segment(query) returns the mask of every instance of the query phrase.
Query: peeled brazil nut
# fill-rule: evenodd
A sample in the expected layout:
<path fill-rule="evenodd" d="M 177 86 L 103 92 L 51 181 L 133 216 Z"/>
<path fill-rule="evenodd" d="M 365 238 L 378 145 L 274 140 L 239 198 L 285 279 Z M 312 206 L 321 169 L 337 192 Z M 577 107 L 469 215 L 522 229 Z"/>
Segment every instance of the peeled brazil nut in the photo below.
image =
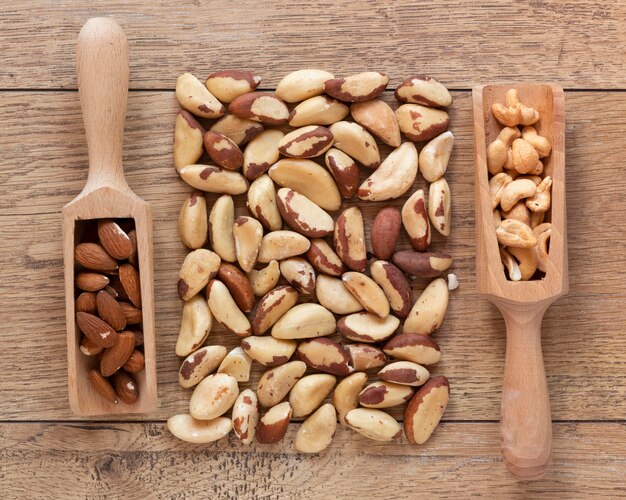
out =
<path fill-rule="evenodd" d="M 303 258 L 299 257 L 293 257 L 280 261 L 280 268 L 282 276 L 297 290 L 304 295 L 310 295 L 314 292 L 316 284 L 316 278 L 314 270 L 311 264 Z"/>
<path fill-rule="evenodd" d="M 226 70 L 213 73 L 209 75 L 205 83 L 208 90 L 222 102 L 229 103 L 241 95 L 251 92 L 257 88 L 261 81 L 261 77 L 253 73 L 248 71 Z"/>
<path fill-rule="evenodd" d="M 451 131 L 446 131 L 429 141 L 420 152 L 419 157 L 419 169 L 424 179 L 429 182 L 433 182 L 440 178 L 445 174 L 452 151 L 454 143 L 454 137 Z"/>
<path fill-rule="evenodd" d="M 294 445 L 297 450 L 304 453 L 319 453 L 329 446 L 336 430 L 337 423 L 336 412 L 332 404 L 325 404 L 319 408 L 316 412 L 305 420 L 299 428 L 296 434 Z"/>
<path fill-rule="evenodd" d="M 444 177 L 443 177 L 431 183 L 429 189 L 429 203 L 428 212 L 430 220 L 437 231 L 444 236 L 449 236 L 451 229 L 451 194 L 449 186 Z"/>
<path fill-rule="evenodd" d="M 200 293 L 184 303 L 179 331 L 177 340 L 175 350 L 177 356 L 187 356 L 201 346 L 205 341 L 210 333 L 213 323 L 213 318 L 206 300 Z"/>
<path fill-rule="evenodd" d="M 385 353 L 381 350 L 373 345 L 361 343 L 356 343 L 352 344 L 347 344 L 343 347 L 348 351 L 350 357 L 351 363 L 355 370 L 359 371 L 363 371 L 381 367 L 384 366 L 387 360 Z"/>
<path fill-rule="evenodd" d="M 306 365 L 315 370 L 339 376 L 345 376 L 353 372 L 354 368 L 350 364 L 350 358 L 348 353 L 342 345 L 328 338 L 316 338 L 300 343 L 297 349 L 297 355 Z"/>
<path fill-rule="evenodd" d="M 193 249 L 202 248 L 208 238 L 208 229 L 207 204 L 202 192 L 198 191 L 193 191 L 186 199 L 181 209 L 178 222 L 179 234 L 181 240 L 186 247 Z"/>
<path fill-rule="evenodd" d="M 231 408 L 239 394 L 239 390 L 237 380 L 233 377 L 229 375 L 221 373 L 206 376 L 195 388 L 189 403 L 190 413 L 192 417 L 200 420 L 212 420 L 224 414 Z"/>
<path fill-rule="evenodd" d="M 267 171 L 273 164 L 279 160 L 280 155 L 278 147 L 281 140 L 284 136 L 283 132 L 273 129 L 269 129 L 262 132 L 250 141 L 243 153 L 243 173 L 246 178 L 250 180 L 254 180 Z"/>
<path fill-rule="evenodd" d="M 236 252 L 233 232 L 234 216 L 234 203 L 232 197 L 228 195 L 221 195 L 214 203 L 209 215 L 209 236 L 211 247 L 215 253 L 219 255 L 222 260 L 229 262 L 236 262 Z"/>
<path fill-rule="evenodd" d="M 294 230 L 308 237 L 317 238 L 325 236 L 331 233 L 334 228 L 334 222 L 331 216 L 316 204 L 306 197 L 291 189 L 287 188 L 280 188 L 277 193 L 277 204 L 283 220 Z"/>
<path fill-rule="evenodd" d="M 335 138 L 334 147 L 344 152 L 367 168 L 374 169 L 380 165 L 380 154 L 375 138 L 359 124 L 345 121 L 339 121 L 330 126 L 330 131 Z"/>
<path fill-rule="evenodd" d="M 347 272 L 342 275 L 342 280 L 347 288 L 363 306 L 365 310 L 377 316 L 384 320 L 389 314 L 390 308 L 389 303 L 383 291 L 374 280 L 362 273 L 354 272 Z"/>
<path fill-rule="evenodd" d="M 213 131 L 207 131 L 204 135 L 204 146 L 211 159 L 218 165 L 223 168 L 230 170 L 238 170 L 243 164 L 243 154 L 237 145 L 231 139 L 224 135 Z"/>
<path fill-rule="evenodd" d="M 448 254 L 441 252 L 423 252 L 401 251 L 394 254 L 392 260 L 395 265 L 407 274 L 424 278 L 433 278 L 439 276 L 449 269 L 452 263 L 452 257 Z"/>
<path fill-rule="evenodd" d="M 506 247 L 531 248 L 537 244 L 537 238 L 530 227 L 522 222 L 514 219 L 507 219 L 502 221 L 500 225 L 496 229 L 496 236 L 499 243 Z"/>
<path fill-rule="evenodd" d="M 407 199 L 402 208 L 402 223 L 408 235 L 412 246 L 419 251 L 425 251 L 431 243 L 431 232 L 424 194 L 423 190 L 420 189 L 416 191 Z"/>
<path fill-rule="evenodd" d="M 202 155 L 203 151 L 203 136 L 205 131 L 201 124 L 187 111 L 183 110 L 178 113 L 176 118 L 175 125 L 174 144 L 173 148 L 174 154 L 174 167 L 181 168 L 190 164 L 195 164 Z"/>
<path fill-rule="evenodd" d="M 409 139 L 416 142 L 423 142 L 428 141 L 433 138 L 446 131 L 449 124 L 449 116 L 445 111 L 437 109 L 430 108 L 416 104 L 404 104 L 397 108 L 396 113 L 401 132 Z"/>
<path fill-rule="evenodd" d="M 390 364 L 381 369 L 378 373 L 378 377 L 382 380 L 399 384 L 411 386 L 421 386 L 430 378 L 430 374 L 426 368 L 416 363 L 408 361 L 397 361 Z"/>
<path fill-rule="evenodd" d="M 411 308 L 411 290 L 410 285 L 404 273 L 393 264 L 383 260 L 374 261 L 370 266 L 370 272 L 375 282 L 380 286 L 388 300 L 392 312 L 397 316 L 404 319 L 408 314 Z"/>
<path fill-rule="evenodd" d="M 430 365 L 435 364 L 440 360 L 441 354 L 438 344 L 430 337 L 425 335 L 410 333 L 404 333 L 391 338 L 383 347 L 383 351 L 388 355 L 401 360 L 410 361 L 423 365 Z"/>
<path fill-rule="evenodd" d="M 276 339 L 270 336 L 261 336 L 259 337 L 250 337 L 242 340 L 241 345 L 242 349 L 255 361 L 269 368 L 278 366 L 287 363 L 295 351 L 298 343 L 294 340 Z"/>
<path fill-rule="evenodd" d="M 367 374 L 360 372 L 356 372 L 341 380 L 334 390 L 332 401 L 338 415 L 339 422 L 345 424 L 345 417 L 349 411 L 358 407 L 358 395 L 367 382 Z"/>
<path fill-rule="evenodd" d="M 346 288 L 341 279 L 335 278 L 320 274 L 316 279 L 315 291 L 318 303 L 330 311 L 335 314 L 348 314 L 362 310 L 364 308 Z"/>
<path fill-rule="evenodd" d="M 286 434 L 291 417 L 292 411 L 290 404 L 287 402 L 283 402 L 269 409 L 261 419 L 257 428 L 257 441 L 262 444 L 270 444 L 278 442 L 282 440 Z"/>
<path fill-rule="evenodd" d="M 355 431 L 372 440 L 385 442 L 397 439 L 402 434 L 402 428 L 396 420 L 388 414 L 380 410 L 367 408 L 357 408 L 350 411 L 345 417 L 345 423 Z"/>
<path fill-rule="evenodd" d="M 263 125 L 257 122 L 232 115 L 227 115 L 215 122 L 210 128 L 211 131 L 220 133 L 230 138 L 233 142 L 239 146 L 246 144 L 263 131 Z"/>
<path fill-rule="evenodd" d="M 339 320 L 337 325 L 340 332 L 347 338 L 354 341 L 371 343 L 385 341 L 393 335 L 401 322 L 396 317 L 389 315 L 384 320 L 373 314 L 366 312 L 357 312 L 344 317 Z"/>
<path fill-rule="evenodd" d="M 276 338 L 281 339 L 299 339 L 319 337 L 329 335 L 335 331 L 336 326 L 336 322 L 332 313 L 320 305 L 313 303 L 303 303 L 292 308 L 277 321 L 272 328 L 271 335 Z"/>
<path fill-rule="evenodd" d="M 446 281 L 442 277 L 434 280 L 429 284 L 416 301 L 405 321 L 403 328 L 403 333 L 415 333 L 428 335 L 437 330 L 441 325 L 443 321 L 447 310 L 449 293 Z"/>
<path fill-rule="evenodd" d="M 232 376 L 239 382 L 248 382 L 250 378 L 250 374 L 252 363 L 252 359 L 245 353 L 241 347 L 234 347 L 224 358 L 218 368 L 217 373 L 224 373 Z"/>
<path fill-rule="evenodd" d="M 341 102 L 325 95 L 310 98 L 304 101 L 299 104 L 291 111 L 289 119 L 289 125 L 293 127 L 300 127 L 310 125 L 330 125 L 342 120 L 349 114 L 349 110 L 348 106 Z"/>
<path fill-rule="evenodd" d="M 310 158 L 319 156 L 331 147 L 334 139 L 333 135 L 326 127 L 315 125 L 310 125 L 292 131 L 285 135 L 280 141 L 279 146 L 279 150 L 282 155 L 295 158 Z"/>
<path fill-rule="evenodd" d="M 339 257 L 328 243 L 322 239 L 311 239 L 309 249 L 306 253 L 307 258 L 317 272 L 329 275 L 330 276 L 340 276 L 344 273 L 346 269 Z"/>
<path fill-rule="evenodd" d="M 238 307 L 244 312 L 249 312 L 253 309 L 255 300 L 252 288 L 248 279 L 245 274 L 234 265 L 222 262 L 218 270 L 217 278 L 225 284 Z"/>
<path fill-rule="evenodd" d="M 182 265 L 179 273 L 178 288 L 178 295 L 182 300 L 187 301 L 201 291 L 214 276 L 218 271 L 221 259 L 217 254 L 209 250 L 203 249 L 198 249 L 189 253 L 186 257 Z"/>
<path fill-rule="evenodd" d="M 285 124 L 289 116 L 289 111 L 284 102 L 271 93 L 263 92 L 252 92 L 236 97 L 230 104 L 228 108 L 229 112 L 241 118 L 248 119 L 266 124 L 275 125 Z"/>
<path fill-rule="evenodd" d="M 207 286 L 206 290 L 209 307 L 214 317 L 224 328 L 238 336 L 243 337 L 251 335 L 251 326 L 248 319 L 238 307 L 228 289 L 221 281 L 215 280 L 211 280 Z"/>
<path fill-rule="evenodd" d="M 378 99 L 374 99 L 368 101 L 355 103 L 350 106 L 350 112 L 355 121 L 381 140 L 390 146 L 397 147 L 401 145 L 401 138 L 399 126 L 395 114 L 389 105 L 383 101 Z"/>
<path fill-rule="evenodd" d="M 402 102 L 413 103 L 433 107 L 448 107 L 452 102 L 452 96 L 445 86 L 430 76 L 422 75 L 419 75 L 408 78 L 397 87 L 395 91 L 395 95 L 398 100 Z"/>
<path fill-rule="evenodd" d="M 298 380 L 289 393 L 289 401 L 292 407 L 294 417 L 302 417 L 310 414 L 317 409 L 332 390 L 336 383 L 336 377 L 329 374 L 313 374 L 304 377 Z"/>
<path fill-rule="evenodd" d="M 244 194 L 248 189 L 248 182 L 242 175 L 237 172 L 222 169 L 216 166 L 197 164 L 193 164 L 178 169 L 179 176 L 188 184 L 193 187 L 202 191 L 214 193 L 221 193 L 233 195 Z"/>
<path fill-rule="evenodd" d="M 228 435 L 232 428 L 232 424 L 231 419 L 224 417 L 220 417 L 210 420 L 200 420 L 194 419 L 190 414 L 179 414 L 169 418 L 167 422 L 167 428 L 175 437 L 183 441 L 196 444 L 204 444 L 216 441 Z"/>
<path fill-rule="evenodd" d="M 292 103 L 299 102 L 319 95 L 324 92 L 324 82 L 334 78 L 333 74 L 323 70 L 317 69 L 308 68 L 297 70 L 290 73 L 281 79 L 276 88 L 276 95 L 285 102 Z"/>
<path fill-rule="evenodd" d="M 447 378 L 443 376 L 436 376 L 427 381 L 415 394 L 405 409 L 404 418 L 404 427 L 406 435 L 409 441 L 414 444 L 422 444 L 426 442 L 433 433 L 445 411 L 449 398 L 449 383 Z"/>
<path fill-rule="evenodd" d="M 372 224 L 371 231 L 371 241 L 373 252 L 379 259 L 387 260 L 391 258 L 394 252 L 400 232 L 401 224 L 401 213 L 397 208 L 389 206 L 382 209 L 378 212 Z"/>
<path fill-rule="evenodd" d="M 275 288 L 262 297 L 258 303 L 252 319 L 252 330 L 255 335 L 262 335 L 266 332 L 290 309 L 298 302 L 298 294 L 297 290 L 290 286 L 284 285 Z"/>
<path fill-rule="evenodd" d="M 262 240 L 258 256 L 258 262 L 267 263 L 273 260 L 280 260 L 303 254 L 310 248 L 310 242 L 306 237 L 293 231 L 283 230 L 271 232 L 265 235 Z"/>
<path fill-rule="evenodd" d="M 324 89 L 325 93 L 337 99 L 347 102 L 356 102 L 367 101 L 380 95 L 385 89 L 389 81 L 389 77 L 386 74 L 378 72 L 365 72 L 354 74 L 344 78 L 340 78 L 330 79 L 324 82 Z"/>
<path fill-rule="evenodd" d="M 218 118 L 224 115 L 225 111 L 224 107 L 219 101 L 207 88 L 203 83 L 190 73 L 185 73 L 178 77 L 176 84 L 176 97 L 179 103 L 183 108 L 197 116 L 208 118 Z"/>
<path fill-rule="evenodd" d="M 359 186 L 357 193 L 359 198 L 363 200 L 372 201 L 383 201 L 400 197 L 410 189 L 414 182 L 417 174 L 418 164 L 418 155 L 414 144 L 410 142 L 405 142 L 389 154 L 379 167 Z"/>
<path fill-rule="evenodd" d="M 365 271 L 367 263 L 365 240 L 365 233 L 362 213 L 358 207 L 351 207 L 344 210 L 336 220 L 333 237 L 335 249 L 337 254 L 345 265 L 352 270 L 361 272 Z"/>
<path fill-rule="evenodd" d="M 276 286 L 280 278 L 280 271 L 278 262 L 276 260 L 272 260 L 267 266 L 259 270 L 253 269 L 247 275 L 252 287 L 255 296 L 263 296 Z"/>
<path fill-rule="evenodd" d="M 258 383 L 257 394 L 260 404 L 264 407 L 268 408 L 276 405 L 281 402 L 295 384 L 304 374 L 306 370 L 306 366 L 304 362 L 300 361 L 292 361 L 272 368 L 263 373 Z"/>
<path fill-rule="evenodd" d="M 242 270 L 247 273 L 251 271 L 256 263 L 263 235 L 263 228 L 260 222 L 252 217 L 240 216 L 235 219 L 233 227 L 233 235 L 235 243 L 235 251 L 238 263 Z"/>
<path fill-rule="evenodd" d="M 338 210 L 341 206 L 341 196 L 338 188 L 333 178 L 327 170 L 313 161 L 305 159 L 281 159 L 270 168 L 268 172 L 271 179 L 279 185 L 283 187 L 289 188 L 305 196 L 324 210 L 333 211 Z"/>
<path fill-rule="evenodd" d="M 276 193 L 274 184 L 268 175 L 262 175 L 255 179 L 251 184 L 247 194 L 247 207 L 253 217 L 255 217 L 268 231 L 276 231 L 282 228 L 282 219 L 276 201 Z"/>
<path fill-rule="evenodd" d="M 256 429 L 259 419 L 259 410 L 258 399 L 255 393 L 250 389 L 244 389 L 239 395 L 232 408 L 232 423 L 235 434 L 240 441 L 244 444 L 250 444 L 254 439 L 256 433 Z"/>
<path fill-rule="evenodd" d="M 368 385 L 359 394 L 358 399 L 361 406 L 368 408 L 390 408 L 404 403 L 410 399 L 413 394 L 413 391 L 410 386 L 402 385 L 383 381 L 379 381 Z"/>
<path fill-rule="evenodd" d="M 342 151 L 335 148 L 330 148 L 325 155 L 325 163 L 335 180 L 341 194 L 344 199 L 350 199 L 355 195 L 359 184 L 360 175 L 358 167 L 352 158 Z"/>
<path fill-rule="evenodd" d="M 202 347 L 185 358 L 181 364 L 178 377 L 179 385 L 184 388 L 189 388 L 194 386 L 200 382 L 203 378 L 212 373 L 217 369 L 227 353 L 226 347 L 219 345 Z"/>

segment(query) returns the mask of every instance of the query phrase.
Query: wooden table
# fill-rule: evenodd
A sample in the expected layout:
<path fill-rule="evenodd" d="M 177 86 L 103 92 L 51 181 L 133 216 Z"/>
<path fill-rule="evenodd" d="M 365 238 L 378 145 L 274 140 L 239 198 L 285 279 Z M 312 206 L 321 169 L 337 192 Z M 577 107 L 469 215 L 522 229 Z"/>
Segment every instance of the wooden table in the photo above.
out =
<path fill-rule="evenodd" d="M 394 498 L 482 494 L 499 497 L 559 497 L 626 496 L 626 281 L 624 272 L 626 217 L 626 63 L 626 3 L 577 1 L 463 2 L 358 2 L 354 1 L 282 2 L 262 7 L 262 2 L 142 1 L 17 1 L 4 3 L 0 16 L 0 342 L 0 483 L 2 497 L 176 498 L 195 497 L 331 498 L 340 497 Z M 243 447 L 233 436 L 213 445 L 195 446 L 176 441 L 164 428 L 165 418 L 185 409 L 189 394 L 176 384 L 178 363 L 174 350 L 181 307 L 174 284 L 184 253 L 176 228 L 179 208 L 189 189 L 178 178 L 172 166 L 171 146 L 176 103 L 173 92 L 176 77 L 187 69 L 202 78 L 217 69 L 252 68 L 264 76 L 263 88 L 271 89 L 286 72 L 306 66 L 326 68 L 342 75 L 369 69 L 386 71 L 394 88 L 404 76 L 428 72 L 454 90 L 450 124 L 457 140 L 448 176 L 453 191 L 454 231 L 446 247 L 453 255 L 461 286 L 453 295 L 447 319 L 437 336 L 445 356 L 436 371 L 451 378 L 452 398 L 440 427 L 426 446 L 412 446 L 405 440 L 382 445 L 340 428 L 330 449 L 316 457 L 298 454 L 290 447 L 298 424 L 292 424 L 283 445 Z M 567 177 L 570 292 L 550 309 L 544 321 L 543 343 L 551 396 L 555 438 L 553 464 L 544 480 L 519 484 L 506 473 L 499 452 L 499 406 L 504 354 L 504 327 L 498 312 L 474 293 L 473 172 L 470 87 L 479 83 L 537 80 L 559 83 L 566 91 Z M 132 189 L 153 205 L 159 385 L 159 408 L 154 414 L 131 418 L 81 421 L 70 413 L 66 383 L 65 321 L 61 251 L 61 207 L 78 193 L 85 182 L 87 157 L 75 79 L 75 40 L 82 23 L 96 15 L 114 15 L 128 35 L 131 57 L 131 81 L 125 149 L 126 174 Z M 234 345 L 233 339 L 216 333 L 214 339 Z"/>

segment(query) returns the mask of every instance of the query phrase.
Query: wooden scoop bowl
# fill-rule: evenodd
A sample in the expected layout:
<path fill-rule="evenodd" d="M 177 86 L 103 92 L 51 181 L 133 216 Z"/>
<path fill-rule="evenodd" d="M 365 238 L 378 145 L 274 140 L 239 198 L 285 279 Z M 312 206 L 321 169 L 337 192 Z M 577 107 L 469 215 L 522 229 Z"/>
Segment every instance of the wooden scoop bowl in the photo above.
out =
<path fill-rule="evenodd" d="M 507 332 L 507 341 L 501 412 L 501 445 L 504 462 L 511 473 L 521 479 L 532 479 L 542 476 L 550 462 L 552 446 L 552 432 L 549 396 L 541 349 L 541 322 L 547 308 L 568 290 L 566 224 L 564 136 L 564 96 L 561 88 L 546 84 L 520 84 L 516 85 L 492 85 L 480 86 L 473 89 L 475 148 L 476 231 L 477 290 L 499 309 L 504 318 Z M 527 281 L 507 281 L 501 262 L 494 226 L 485 149 L 497 136 L 502 127 L 491 114 L 491 107 L 494 102 L 505 103 L 505 92 L 511 88 L 518 89 L 521 102 L 540 111 L 540 121 L 534 125 L 540 135 L 546 137 L 552 146 L 552 152 L 544 161 L 544 174 L 553 178 L 551 208 L 546 215 L 546 222 L 553 223 L 549 251 L 549 266 L 543 279 Z"/>
<path fill-rule="evenodd" d="M 97 415 L 117 413 L 146 413 L 156 408 L 156 382 L 152 250 L 152 219 L 150 206 L 132 192 L 125 180 L 122 165 L 122 148 L 128 90 L 129 67 L 127 42 L 124 32 L 114 20 L 106 18 L 92 18 L 84 25 L 78 37 L 77 56 L 78 87 L 88 147 L 89 165 L 88 180 L 82 192 L 63 208 L 63 229 L 69 392 L 71 409 L 78 415 Z M 103 218 L 134 218 L 137 237 L 138 267 L 140 275 L 143 319 L 145 370 L 136 376 L 140 394 L 137 402 L 131 405 L 110 403 L 93 390 L 86 374 L 94 361 L 80 352 L 80 332 L 75 321 L 74 249 L 80 238 L 84 221 Z"/>

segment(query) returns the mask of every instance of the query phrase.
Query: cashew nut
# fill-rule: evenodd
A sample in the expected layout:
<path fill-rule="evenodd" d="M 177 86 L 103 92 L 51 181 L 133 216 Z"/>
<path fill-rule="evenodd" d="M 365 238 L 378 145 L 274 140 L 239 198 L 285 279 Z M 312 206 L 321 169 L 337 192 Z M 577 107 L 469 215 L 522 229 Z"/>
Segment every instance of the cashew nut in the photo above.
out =
<path fill-rule="evenodd" d="M 523 202 L 519 202 L 514 205 L 512 209 L 507 212 L 503 212 L 502 215 L 504 219 L 515 219 L 520 221 L 530 226 L 531 222 L 530 216 L 530 212 L 526 206 Z"/>
<path fill-rule="evenodd" d="M 493 212 L 493 218 L 494 224 L 496 228 L 499 226 L 502 221 L 502 219 L 500 211 L 497 209 L 496 208 Z"/>
<path fill-rule="evenodd" d="M 515 178 L 518 179 L 529 179 L 533 181 L 536 185 L 539 185 L 541 183 L 542 179 L 539 175 L 519 175 Z"/>
<path fill-rule="evenodd" d="M 538 153 L 540 158 L 546 157 L 550 154 L 551 146 L 548 140 L 544 137 L 539 135 L 534 127 L 530 126 L 525 126 L 522 130 L 522 138 L 532 145 Z"/>
<path fill-rule="evenodd" d="M 531 279 L 535 273 L 538 267 L 538 261 L 536 247 L 530 248 L 518 248 L 512 247 L 507 250 L 517 260 L 519 269 L 521 274 L 521 280 L 526 281 Z"/>
<path fill-rule="evenodd" d="M 546 212 L 532 212 L 530 213 L 531 221 L 531 225 L 530 225 L 533 230 L 537 227 L 543 223 L 545 216 Z"/>
<path fill-rule="evenodd" d="M 513 166 L 518 172 L 522 174 L 535 173 L 538 167 L 537 163 L 539 160 L 539 155 L 533 146 L 528 142 L 523 139 L 519 138 L 513 141 L 511 148 L 511 158 Z"/>
<path fill-rule="evenodd" d="M 536 226 L 533 230 L 534 233 L 537 237 L 544 232 L 545 232 L 551 229 L 551 223 L 547 222 L 546 223 L 542 223 Z"/>
<path fill-rule="evenodd" d="M 500 203 L 502 196 L 503 189 L 512 182 L 512 178 L 508 174 L 504 173 L 499 173 L 492 177 L 489 181 L 489 187 L 492 200 L 492 209 L 495 209 Z"/>
<path fill-rule="evenodd" d="M 502 171 L 502 169 L 507 159 L 507 154 L 514 139 L 520 138 L 520 133 L 517 127 L 505 127 L 500 132 L 498 136 L 487 148 L 487 166 L 490 174 L 494 175 Z"/>
<path fill-rule="evenodd" d="M 500 254 L 502 262 L 508 272 L 509 279 L 513 281 L 521 281 L 522 275 L 518 263 L 506 249 L 500 247 Z"/>
<path fill-rule="evenodd" d="M 500 204 L 504 212 L 510 211 L 521 199 L 533 197 L 537 191 L 537 187 L 533 181 L 528 179 L 516 179 L 503 187 L 500 200 Z"/>
<path fill-rule="evenodd" d="M 492 111 L 497 120 L 504 125 L 508 126 L 527 125 L 531 125 L 539 120 L 540 115 L 535 109 L 523 105 L 519 100 L 519 95 L 517 89 L 511 89 L 506 93 L 505 100 L 506 104 L 496 103 L 492 105 Z"/>
<path fill-rule="evenodd" d="M 530 227 L 525 224 L 524 223 L 514 219 L 505 219 L 496 230 L 496 236 L 499 243 L 506 247 L 510 247 L 529 248 L 534 247 L 537 243 L 537 238 Z"/>
<path fill-rule="evenodd" d="M 526 200 L 526 205 L 528 209 L 534 212 L 546 212 L 550 208 L 551 202 L 551 190 L 552 180 L 550 176 L 546 176 L 536 188 L 536 192 L 533 196 Z"/>
<path fill-rule="evenodd" d="M 549 242 L 551 235 L 551 224 L 550 227 L 545 230 L 537 235 L 537 244 L 535 249 L 537 258 L 538 268 L 543 272 L 547 272 L 547 266 L 549 259 Z"/>

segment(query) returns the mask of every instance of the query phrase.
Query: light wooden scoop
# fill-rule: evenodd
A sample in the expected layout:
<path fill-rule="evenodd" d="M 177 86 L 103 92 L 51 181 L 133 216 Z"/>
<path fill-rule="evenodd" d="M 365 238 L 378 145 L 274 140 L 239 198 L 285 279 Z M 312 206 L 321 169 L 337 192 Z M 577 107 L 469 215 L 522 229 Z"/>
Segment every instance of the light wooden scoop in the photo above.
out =
<path fill-rule="evenodd" d="M 72 410 L 79 415 L 96 415 L 116 413 L 146 413 L 156 408 L 156 382 L 152 250 L 152 218 L 150 206 L 132 192 L 125 180 L 122 164 L 122 149 L 128 91 L 129 64 L 126 38 L 122 29 L 114 20 L 107 18 L 92 18 L 84 25 L 78 37 L 77 54 L 78 87 L 88 147 L 89 171 L 87 182 L 82 192 L 63 208 L 63 239 L 67 333 L 69 396 Z M 75 320 L 74 249 L 81 236 L 81 221 L 103 218 L 131 218 L 135 221 L 142 300 L 145 370 L 136 376 L 140 395 L 138 401 L 132 405 L 110 403 L 93 390 L 86 374 L 94 361 L 79 352 L 80 334 Z"/>
<path fill-rule="evenodd" d="M 507 341 L 501 412 L 501 445 L 504 462 L 511 473 L 521 479 L 532 479 L 542 476 L 550 463 L 552 447 L 552 431 L 549 396 L 541 348 L 541 322 L 547 308 L 568 289 L 566 229 L 564 133 L 564 96 L 561 88 L 546 84 L 521 84 L 517 85 L 489 85 L 473 88 L 473 99 L 475 146 L 476 234 L 477 291 L 497 306 L 504 318 L 507 332 Z M 495 102 L 505 103 L 505 92 L 511 88 L 518 89 L 521 102 L 538 110 L 541 118 L 535 126 L 539 134 L 547 138 L 553 147 L 549 157 L 544 159 L 544 174 L 553 178 L 551 210 L 546 214 L 546 222 L 553 223 L 549 251 L 550 262 L 544 279 L 523 282 L 508 281 L 503 270 L 496 237 L 488 181 L 486 148 L 497 136 L 502 127 L 491 114 L 491 105 Z"/>

